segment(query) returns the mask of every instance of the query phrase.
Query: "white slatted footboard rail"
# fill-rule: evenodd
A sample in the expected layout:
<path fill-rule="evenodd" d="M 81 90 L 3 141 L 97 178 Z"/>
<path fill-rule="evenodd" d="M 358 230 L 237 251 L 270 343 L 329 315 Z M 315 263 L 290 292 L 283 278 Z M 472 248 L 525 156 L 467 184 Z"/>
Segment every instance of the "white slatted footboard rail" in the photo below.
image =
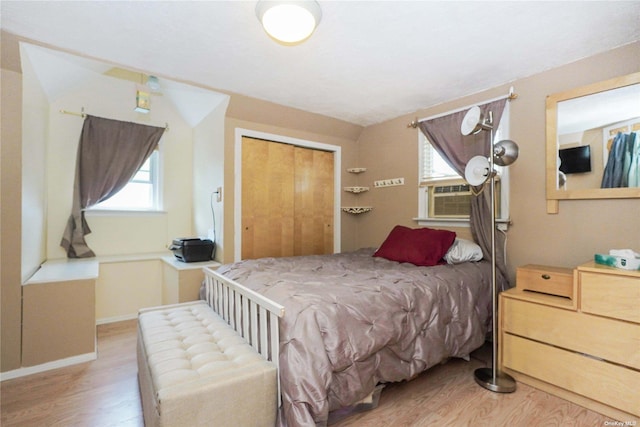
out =
<path fill-rule="evenodd" d="M 230 325 L 257 351 L 267 360 L 272 361 L 276 366 L 278 374 L 278 401 L 280 405 L 279 332 L 279 318 L 284 316 L 284 307 L 260 294 L 218 273 L 210 268 L 204 268 L 205 278 L 205 297 L 208 304 L 214 311 Z"/>

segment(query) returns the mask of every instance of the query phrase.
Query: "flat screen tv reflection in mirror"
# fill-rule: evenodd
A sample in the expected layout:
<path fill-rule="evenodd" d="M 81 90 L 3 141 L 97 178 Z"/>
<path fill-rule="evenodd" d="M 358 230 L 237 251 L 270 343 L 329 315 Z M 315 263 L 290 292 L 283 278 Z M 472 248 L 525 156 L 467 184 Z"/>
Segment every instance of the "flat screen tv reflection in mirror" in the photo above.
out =
<path fill-rule="evenodd" d="M 591 171 L 591 156 L 589 144 L 584 146 L 572 147 L 558 150 L 560 161 L 561 161 L 559 169 L 562 172 L 566 174 L 585 173 Z"/>

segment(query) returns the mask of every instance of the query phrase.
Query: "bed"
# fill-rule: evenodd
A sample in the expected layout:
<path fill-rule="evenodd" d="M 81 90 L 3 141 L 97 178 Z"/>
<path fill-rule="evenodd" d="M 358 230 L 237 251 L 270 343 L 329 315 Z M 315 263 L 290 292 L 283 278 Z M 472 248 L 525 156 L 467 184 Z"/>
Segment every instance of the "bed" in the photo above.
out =
<path fill-rule="evenodd" d="M 434 266 L 422 266 L 390 260 L 377 255 L 381 249 L 368 248 L 341 254 L 247 260 L 222 266 L 217 272 L 285 307 L 285 314 L 279 321 L 279 361 L 282 402 L 279 418 L 280 425 L 297 426 L 327 425 L 330 412 L 353 405 L 372 393 L 378 384 L 412 379 L 427 369 L 452 357 L 467 358 L 471 352 L 483 344 L 491 323 L 491 297 L 490 293 L 491 265 L 486 261 L 469 261 L 452 264 L 442 263 L 442 253 Z"/>

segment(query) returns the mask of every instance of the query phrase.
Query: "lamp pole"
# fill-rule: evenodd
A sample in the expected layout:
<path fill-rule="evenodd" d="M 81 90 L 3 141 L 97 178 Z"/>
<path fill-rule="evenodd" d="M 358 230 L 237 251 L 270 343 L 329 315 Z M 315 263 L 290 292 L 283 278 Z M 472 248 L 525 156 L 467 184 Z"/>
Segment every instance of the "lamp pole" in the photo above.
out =
<path fill-rule="evenodd" d="M 490 132 L 489 150 L 490 204 L 491 226 L 491 274 L 492 320 L 492 368 L 480 368 L 475 370 L 474 374 L 476 382 L 483 387 L 494 392 L 507 393 L 515 391 L 516 387 L 515 380 L 507 374 L 500 372 L 497 361 L 498 349 L 498 317 L 496 263 L 496 227 L 495 204 L 495 183 L 494 158 L 493 127 L 491 127 Z"/>

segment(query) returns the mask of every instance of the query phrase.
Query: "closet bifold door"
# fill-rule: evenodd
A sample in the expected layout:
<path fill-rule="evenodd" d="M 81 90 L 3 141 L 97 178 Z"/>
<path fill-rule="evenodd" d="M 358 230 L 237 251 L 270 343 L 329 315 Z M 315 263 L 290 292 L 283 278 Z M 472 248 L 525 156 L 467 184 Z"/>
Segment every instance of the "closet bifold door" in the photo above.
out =
<path fill-rule="evenodd" d="M 243 137 L 242 142 L 242 227 L 242 259 L 249 259 L 333 253 L 334 213 L 334 153 L 330 152 L 275 142 Z"/>
<path fill-rule="evenodd" d="M 334 153 L 301 147 L 295 147 L 295 169 L 294 226 L 294 255 L 330 254 L 333 252 L 334 184 Z"/>
<path fill-rule="evenodd" d="M 294 176 L 292 172 L 294 161 L 294 147 L 290 145 L 243 137 L 242 144 L 242 259 L 252 259 L 266 257 L 294 256 Z"/>

